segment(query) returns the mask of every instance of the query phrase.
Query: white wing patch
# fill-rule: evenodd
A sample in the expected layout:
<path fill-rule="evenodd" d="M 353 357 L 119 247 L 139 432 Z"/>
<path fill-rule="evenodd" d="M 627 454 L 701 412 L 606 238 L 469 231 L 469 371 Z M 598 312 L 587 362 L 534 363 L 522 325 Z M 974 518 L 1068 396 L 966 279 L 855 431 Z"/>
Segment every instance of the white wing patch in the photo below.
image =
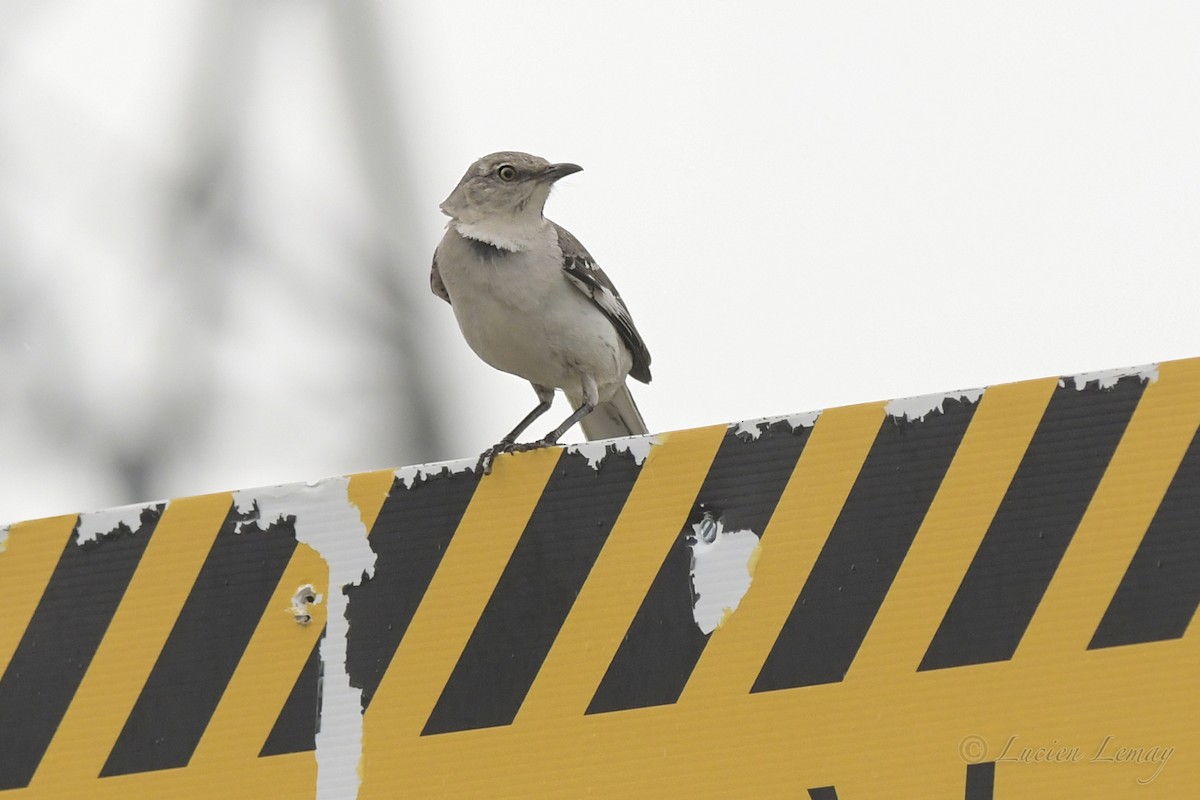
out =
<path fill-rule="evenodd" d="M 627 310 L 614 292 L 606 286 L 597 282 L 590 282 L 582 277 L 575 268 L 577 264 L 563 271 L 579 290 L 592 299 L 601 310 L 613 320 L 627 324 L 631 326 Z M 593 263 L 588 262 L 588 268 L 592 270 L 596 269 Z"/>
<path fill-rule="evenodd" d="M 568 278 L 581 292 L 590 297 L 594 297 L 591 287 L 571 270 L 564 270 L 564 273 Z"/>
<path fill-rule="evenodd" d="M 612 291 L 606 287 L 600 286 L 599 291 L 592 294 L 593 298 L 601 308 L 604 311 L 611 316 L 617 316 L 628 313 L 620 303 Z"/>

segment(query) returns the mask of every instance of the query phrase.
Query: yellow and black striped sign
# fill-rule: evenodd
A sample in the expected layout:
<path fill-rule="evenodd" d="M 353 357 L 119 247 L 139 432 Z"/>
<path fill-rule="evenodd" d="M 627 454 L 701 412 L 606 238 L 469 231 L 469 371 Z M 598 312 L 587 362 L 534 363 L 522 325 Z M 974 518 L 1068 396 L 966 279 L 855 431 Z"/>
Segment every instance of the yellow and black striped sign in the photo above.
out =
<path fill-rule="evenodd" d="M 1187 797 L 1200 782 L 1200 737 L 1193 700 L 1200 645 L 1187 631 L 1200 600 L 1200 358 L 1136 372 L 1003 385 L 915 404 L 869 404 L 824 411 L 819 417 L 664 433 L 646 453 L 583 446 L 505 456 L 485 479 L 454 468 L 362 474 L 344 480 L 342 499 L 358 510 L 345 534 L 360 524 L 376 561 L 343 588 L 329 585 L 334 554 L 305 534 L 325 513 L 301 485 L 258 515 L 227 494 L 172 500 L 83 543 L 77 516 L 14 525 L 0 554 L 0 797 L 364 797 L 745 797 L 874 798 Z M 717 623 L 702 625 L 698 608 L 715 585 L 701 582 L 700 561 L 716 557 L 745 574 Z M 349 678 L 355 724 L 342 742 L 331 734 L 337 674 Z M 706 549 L 736 535 L 754 551 Z M 350 759 L 351 783 L 332 781 L 338 760 Z M 296 611 L 296 597 L 306 589 L 326 600 Z M 344 648 L 322 648 L 323 631 L 344 640 Z"/>

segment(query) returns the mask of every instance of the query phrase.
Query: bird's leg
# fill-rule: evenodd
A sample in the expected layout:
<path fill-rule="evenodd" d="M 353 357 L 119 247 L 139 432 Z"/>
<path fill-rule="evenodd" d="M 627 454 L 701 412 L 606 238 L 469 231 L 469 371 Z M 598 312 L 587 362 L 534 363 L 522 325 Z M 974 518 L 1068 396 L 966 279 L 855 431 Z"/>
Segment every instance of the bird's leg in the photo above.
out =
<path fill-rule="evenodd" d="M 598 387 L 594 377 L 584 372 L 580 377 L 581 402 L 574 412 L 557 427 L 540 440 L 538 444 L 543 446 L 556 444 L 559 438 L 570 428 L 580 420 L 590 414 L 600 402 Z"/>
<path fill-rule="evenodd" d="M 516 427 L 501 439 L 499 443 L 488 448 L 480 456 L 476 466 L 476 471 L 486 475 L 490 474 L 494 458 L 499 454 L 527 449 L 533 449 L 540 445 L 518 445 L 515 440 L 523 432 L 537 419 L 543 415 L 551 407 L 553 398 L 553 390 L 534 385 L 534 389 L 539 399 L 538 405 L 532 410 L 518 423 Z"/>
<path fill-rule="evenodd" d="M 537 419 L 550 409 L 552 403 L 552 399 L 544 399 L 522 419 L 514 429 L 500 440 L 500 445 L 506 445 L 514 443 L 519 435 L 523 432 Z"/>
<path fill-rule="evenodd" d="M 594 410 L 594 404 L 586 400 L 565 420 L 556 428 L 537 443 L 543 446 L 556 444 L 559 438 L 571 427 Z"/>

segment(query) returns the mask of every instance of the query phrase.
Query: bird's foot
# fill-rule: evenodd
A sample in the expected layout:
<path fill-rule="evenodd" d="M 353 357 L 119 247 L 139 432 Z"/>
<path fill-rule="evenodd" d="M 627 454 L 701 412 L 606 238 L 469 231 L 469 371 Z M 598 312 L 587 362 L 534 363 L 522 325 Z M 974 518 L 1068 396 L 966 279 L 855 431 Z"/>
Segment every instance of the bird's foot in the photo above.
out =
<path fill-rule="evenodd" d="M 553 443 L 543 440 L 530 443 L 521 443 L 509 441 L 502 441 L 486 449 L 480 456 L 475 468 L 476 474 L 490 475 L 496 457 L 502 454 L 509 453 L 524 452 L 542 448 Z"/>

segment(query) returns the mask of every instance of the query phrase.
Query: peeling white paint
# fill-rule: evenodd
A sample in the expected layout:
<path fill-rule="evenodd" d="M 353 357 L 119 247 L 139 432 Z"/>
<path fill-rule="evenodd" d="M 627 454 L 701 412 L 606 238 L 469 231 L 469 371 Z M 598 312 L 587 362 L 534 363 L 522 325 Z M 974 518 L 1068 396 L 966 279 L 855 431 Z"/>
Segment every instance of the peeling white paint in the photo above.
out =
<path fill-rule="evenodd" d="M 257 505 L 261 528 L 282 518 L 293 517 L 296 539 L 314 549 L 325 561 L 329 569 L 329 584 L 326 634 L 320 652 L 324 673 L 319 730 L 316 737 L 318 773 L 317 800 L 356 797 L 358 789 L 362 744 L 361 690 L 351 687 L 345 666 L 349 625 L 346 615 L 348 599 L 342 588 L 358 583 L 373 574 L 376 556 L 369 546 L 359 509 L 348 497 L 349 477 L 334 477 L 307 484 L 235 492 L 235 503 L 241 513 Z"/>
<path fill-rule="evenodd" d="M 737 608 L 751 584 L 760 544 L 760 538 L 751 530 L 725 531 L 719 519 L 715 521 L 715 530 L 707 516 L 705 522 L 693 525 L 696 540 L 691 544 L 692 554 L 691 581 L 694 599 L 693 612 L 694 620 L 703 633 L 708 634 L 718 628 Z"/>
<path fill-rule="evenodd" d="M 608 449 L 608 442 L 604 440 L 593 441 L 571 445 L 567 447 L 567 452 L 581 455 L 587 459 L 590 467 L 594 470 L 598 470 L 603 461 L 607 455 Z"/>
<path fill-rule="evenodd" d="M 615 452 L 627 452 L 638 466 L 642 465 L 648 457 L 653 447 L 661 445 L 662 440 L 656 436 L 648 435 L 628 437 L 612 443 Z"/>
<path fill-rule="evenodd" d="M 122 523 L 132 532 L 136 532 L 141 526 L 141 517 L 143 510 L 156 508 L 161 503 L 151 503 L 122 506 L 98 511 L 86 512 L 79 514 L 77 544 L 81 545 L 113 532 Z"/>
<path fill-rule="evenodd" d="M 756 440 L 770 427 L 780 422 L 787 423 L 791 431 L 795 432 L 801 428 L 812 428 L 816 423 L 822 411 L 817 411 L 800 413 L 789 415 L 766 417 L 731 423 L 728 427 L 734 430 L 735 435 L 748 435 L 752 440 Z"/>
<path fill-rule="evenodd" d="M 914 422 L 923 420 L 925 416 L 936 411 L 942 414 L 945 401 L 953 399 L 969 403 L 977 403 L 985 392 L 985 388 L 977 388 L 940 394 L 935 394 L 895 399 L 889 402 L 885 408 L 885 413 L 890 416 L 898 418 L 903 418 Z"/>
<path fill-rule="evenodd" d="M 654 446 L 661 444 L 661 440 L 653 435 L 636 436 L 599 440 L 569 445 L 566 449 L 570 453 L 574 453 L 584 456 L 592 469 L 598 470 L 608 454 L 610 447 L 613 452 L 625 452 L 631 455 L 637 465 L 642 465 Z"/>
<path fill-rule="evenodd" d="M 1158 362 L 1146 365 L 1106 370 L 1063 377 L 1059 381 L 1059 387 L 1065 387 L 1068 380 L 1073 381 L 1074 387 L 1077 391 L 1082 391 L 1088 383 L 1093 381 L 1097 382 L 1099 389 L 1109 389 L 1115 386 L 1122 377 L 1136 377 L 1144 383 L 1155 383 L 1158 379 Z"/>
<path fill-rule="evenodd" d="M 735 435 L 748 435 L 751 439 L 756 440 L 759 438 L 765 425 L 766 418 L 759 418 L 761 419 L 741 421 L 736 423 L 731 423 L 728 427 L 734 429 Z"/>
<path fill-rule="evenodd" d="M 410 489 L 417 484 L 436 476 L 473 472 L 476 465 L 477 459 L 462 459 L 453 461 L 422 465 L 402 467 L 394 471 L 396 478 L 403 482 L 406 489 Z"/>
<path fill-rule="evenodd" d="M 0 553 L 4 552 L 6 548 L 7 538 L 8 540 L 10 525 L 5 525 L 0 527 Z"/>
<path fill-rule="evenodd" d="M 785 416 L 784 418 L 794 431 L 802 427 L 810 428 L 814 427 L 822 412 L 820 409 L 816 411 L 804 412 Z"/>

